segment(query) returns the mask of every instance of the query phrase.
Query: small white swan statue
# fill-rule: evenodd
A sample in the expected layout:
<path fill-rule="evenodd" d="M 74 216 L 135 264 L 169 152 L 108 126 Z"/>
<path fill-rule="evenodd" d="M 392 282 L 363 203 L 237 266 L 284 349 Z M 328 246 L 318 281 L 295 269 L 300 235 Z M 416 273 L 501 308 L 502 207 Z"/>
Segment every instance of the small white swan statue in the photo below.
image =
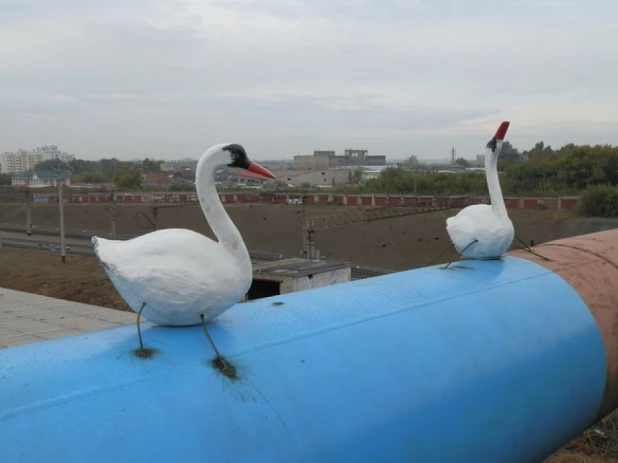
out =
<path fill-rule="evenodd" d="M 494 136 L 486 145 L 485 164 L 485 173 L 490 197 L 491 205 L 480 204 L 469 206 L 463 209 L 456 215 L 446 220 L 446 229 L 455 248 L 461 257 L 469 259 L 499 259 L 510 247 L 514 238 L 514 227 L 508 216 L 499 181 L 497 164 L 504 138 L 509 127 L 510 123 L 506 120 L 499 127 Z"/>
<path fill-rule="evenodd" d="M 242 145 L 226 143 L 213 146 L 202 155 L 196 168 L 196 190 L 202 210 L 218 241 L 214 241 L 199 233 L 186 229 L 173 228 L 155 231 L 126 241 L 110 240 L 94 236 L 92 240 L 95 252 L 116 289 L 132 310 L 138 313 L 143 308 L 142 316 L 155 324 L 169 326 L 191 326 L 210 321 L 244 298 L 252 282 L 252 267 L 249 254 L 241 235 L 222 205 L 215 187 L 215 168 L 223 164 L 248 170 L 266 177 L 276 178 L 271 172 L 259 165 L 250 161 Z"/>

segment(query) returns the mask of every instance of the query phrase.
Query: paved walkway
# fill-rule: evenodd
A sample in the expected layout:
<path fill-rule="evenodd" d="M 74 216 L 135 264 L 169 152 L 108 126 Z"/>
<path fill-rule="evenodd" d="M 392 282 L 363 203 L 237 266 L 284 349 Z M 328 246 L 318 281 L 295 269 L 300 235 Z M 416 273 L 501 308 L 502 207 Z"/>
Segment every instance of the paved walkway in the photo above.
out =
<path fill-rule="evenodd" d="M 137 315 L 132 312 L 126 312 L 27 293 L 0 288 L 0 349 L 13 346 L 61 337 L 134 323 Z"/>

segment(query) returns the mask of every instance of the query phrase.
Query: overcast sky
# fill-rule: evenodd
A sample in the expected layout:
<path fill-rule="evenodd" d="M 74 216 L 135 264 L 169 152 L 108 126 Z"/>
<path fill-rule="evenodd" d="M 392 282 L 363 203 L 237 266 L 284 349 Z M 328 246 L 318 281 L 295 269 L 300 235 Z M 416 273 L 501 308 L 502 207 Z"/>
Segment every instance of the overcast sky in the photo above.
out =
<path fill-rule="evenodd" d="M 541 139 L 555 147 L 569 142 L 618 144 L 618 5 L 615 0 L 337 0 L 0 0 L 0 151 L 51 144 L 85 159 L 116 156 L 121 159 L 150 156 L 162 159 L 196 158 L 213 143 L 234 142 L 243 144 L 253 159 L 281 158 L 318 149 L 368 148 L 371 153 L 400 159 L 414 153 L 423 159 L 446 158 L 453 144 L 459 156 L 471 158 L 481 152 L 501 120 L 511 120 L 508 140 L 525 150 Z"/>

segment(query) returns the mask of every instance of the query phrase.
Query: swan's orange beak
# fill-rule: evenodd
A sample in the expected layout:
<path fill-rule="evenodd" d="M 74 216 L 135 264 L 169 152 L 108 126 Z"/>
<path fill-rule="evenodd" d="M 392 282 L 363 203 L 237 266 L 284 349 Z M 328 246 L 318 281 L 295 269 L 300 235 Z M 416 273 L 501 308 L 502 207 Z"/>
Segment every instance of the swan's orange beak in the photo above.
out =
<path fill-rule="evenodd" d="M 246 169 L 256 174 L 273 179 L 276 179 L 275 175 L 270 172 L 270 171 L 256 163 L 252 162 L 250 162 L 248 168 Z"/>

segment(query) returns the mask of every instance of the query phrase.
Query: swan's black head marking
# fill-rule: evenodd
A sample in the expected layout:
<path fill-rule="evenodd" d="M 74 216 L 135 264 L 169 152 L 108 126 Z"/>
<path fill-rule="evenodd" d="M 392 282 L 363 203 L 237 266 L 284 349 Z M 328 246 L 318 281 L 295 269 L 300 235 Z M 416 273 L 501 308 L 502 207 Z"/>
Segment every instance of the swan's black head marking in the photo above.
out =
<path fill-rule="evenodd" d="M 230 167 L 235 167 L 244 169 L 248 169 L 250 162 L 245 150 L 244 147 L 238 144 L 231 144 L 224 147 L 223 150 L 230 152 L 231 163 L 227 165 Z"/>
<path fill-rule="evenodd" d="M 491 153 L 495 153 L 497 146 L 497 140 L 494 136 L 488 143 L 486 146 L 493 152 Z"/>

